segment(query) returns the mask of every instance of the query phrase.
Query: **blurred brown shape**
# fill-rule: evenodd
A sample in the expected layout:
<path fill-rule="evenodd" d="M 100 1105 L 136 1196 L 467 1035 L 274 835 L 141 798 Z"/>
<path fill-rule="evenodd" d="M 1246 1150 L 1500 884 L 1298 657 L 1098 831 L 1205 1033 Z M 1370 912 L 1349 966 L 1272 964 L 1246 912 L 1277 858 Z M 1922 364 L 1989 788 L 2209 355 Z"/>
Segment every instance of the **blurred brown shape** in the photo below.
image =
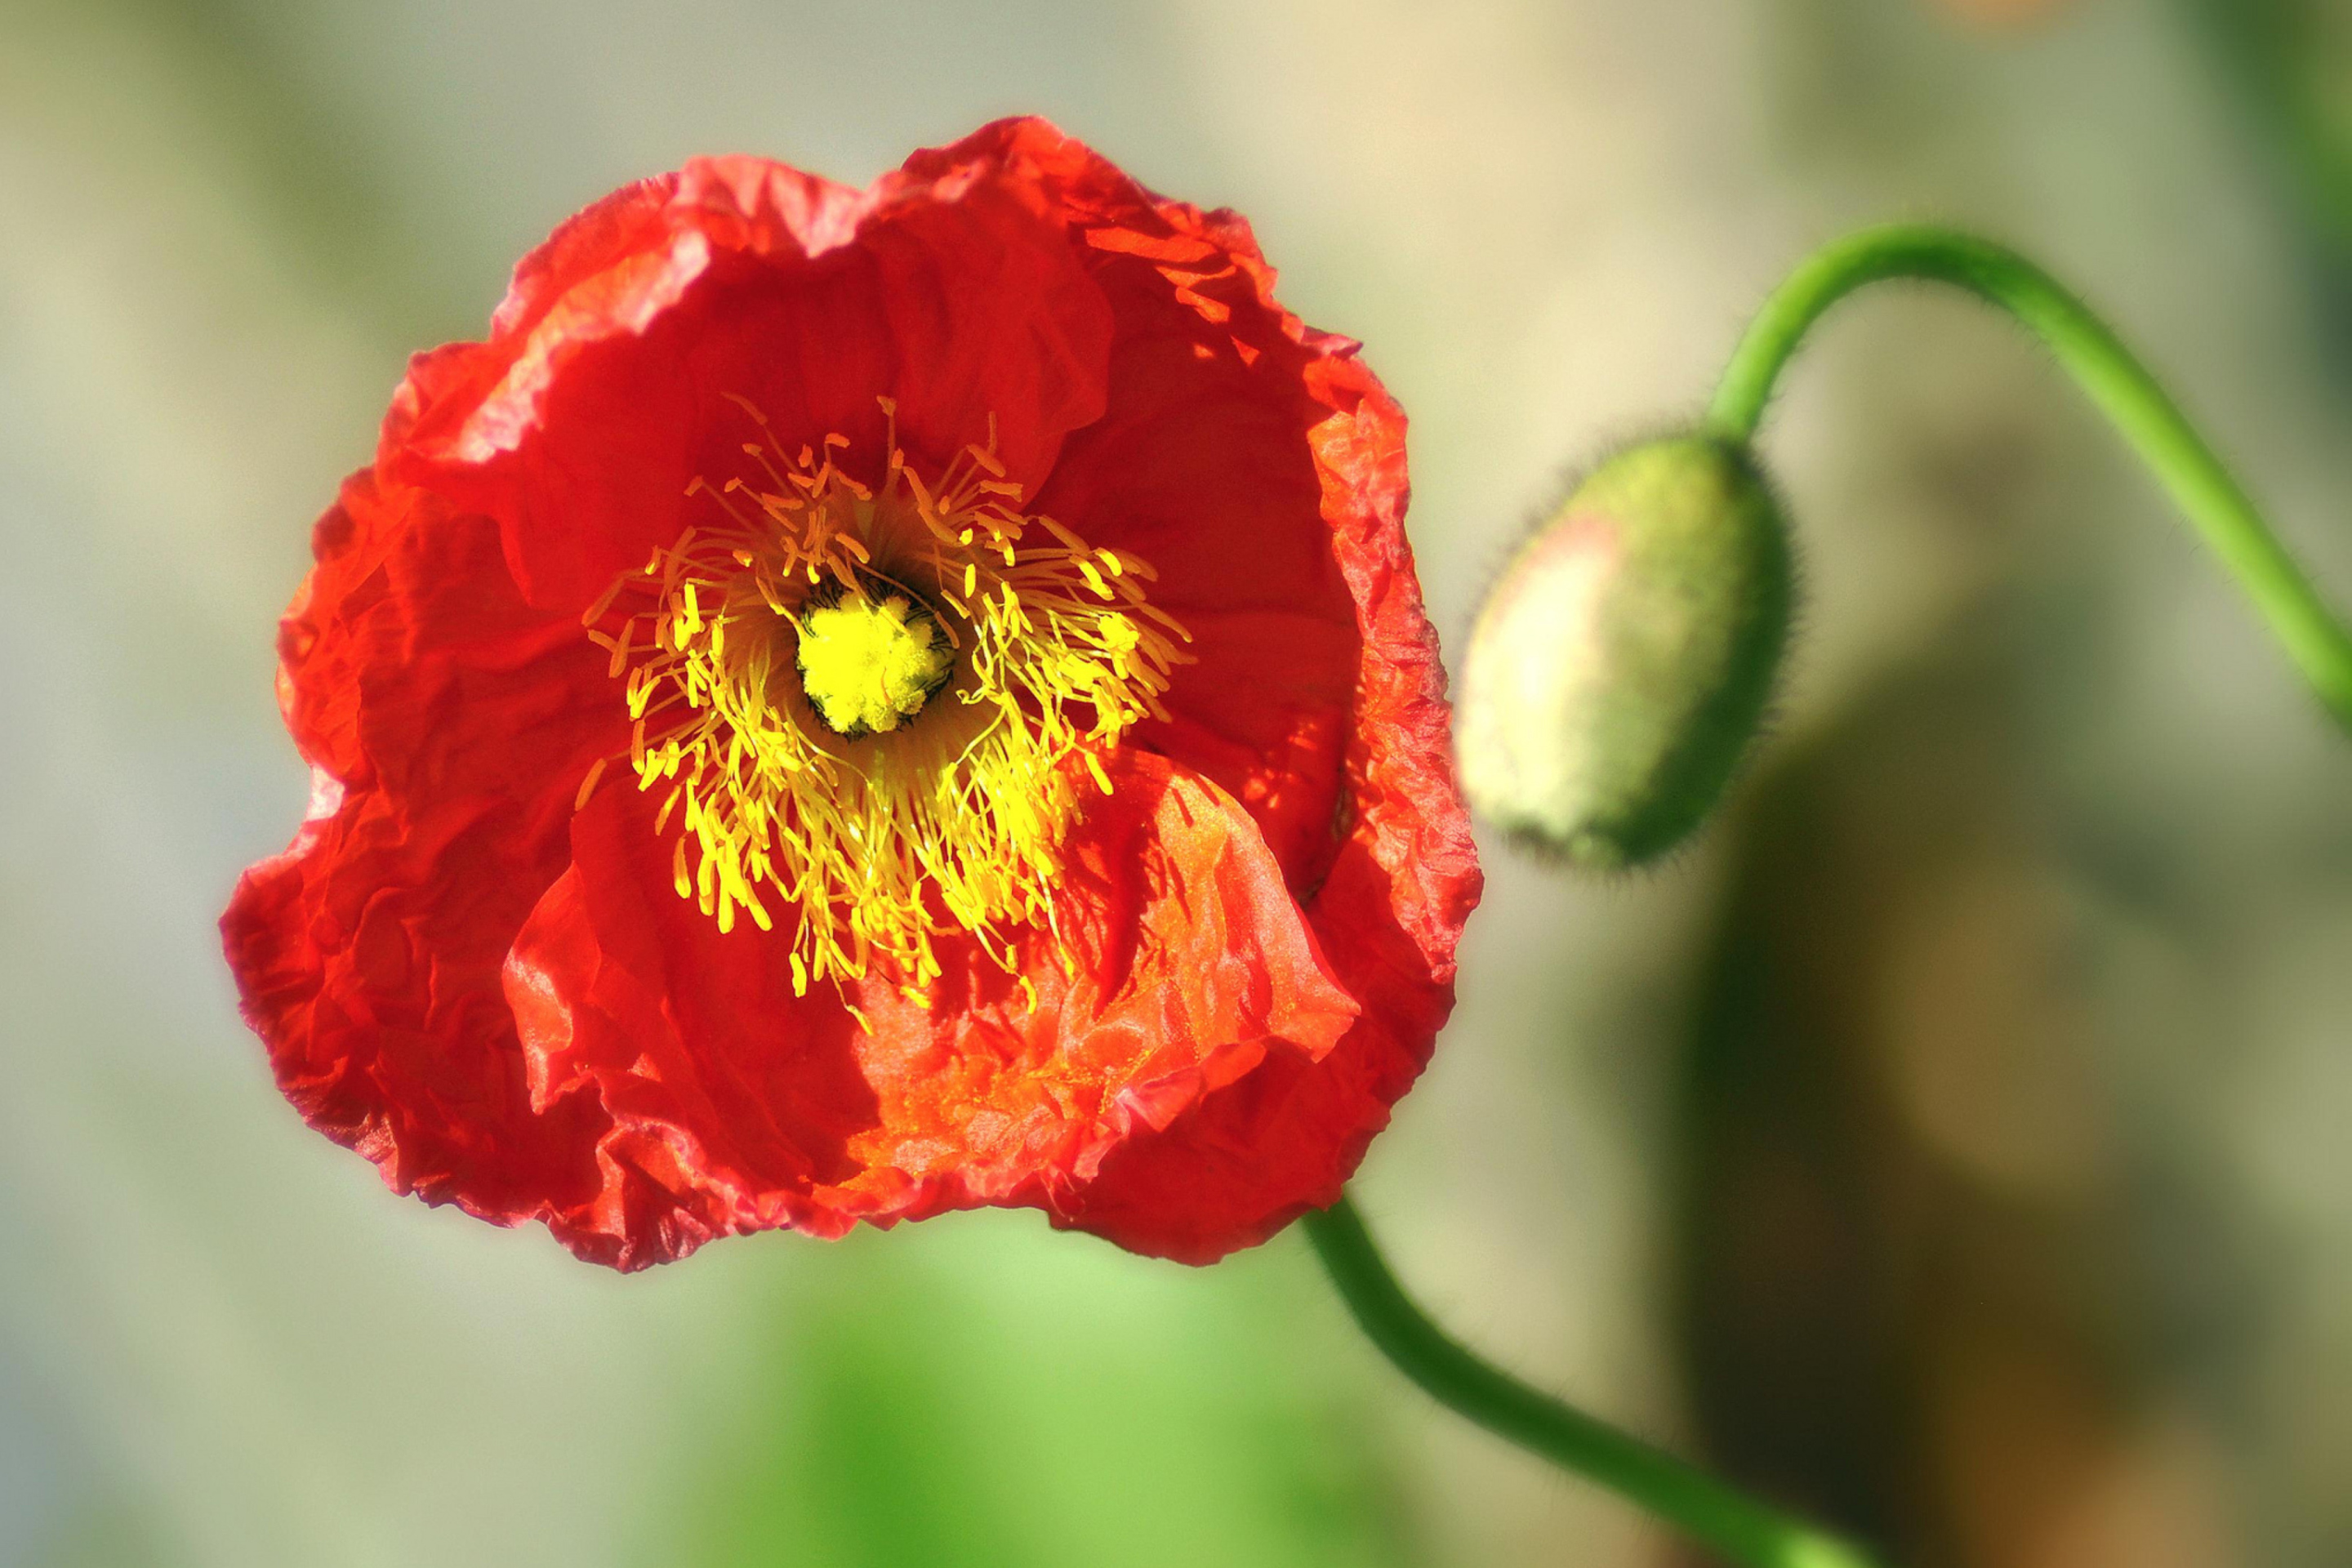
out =
<path fill-rule="evenodd" d="M 2163 1289 L 2147 1248 L 2202 1257 L 2195 1222 L 2151 1198 L 2117 1064 L 2131 1058 L 2117 994 L 2134 987 L 2139 935 L 2069 857 L 2025 722 L 2015 638 L 1980 622 L 1954 652 L 1894 680 L 1762 784 L 1741 824 L 1739 864 L 1705 980 L 1684 1085 L 1680 1301 L 1692 1398 L 1705 1446 L 1727 1473 L 1852 1531 L 1910 1568 L 2216 1568 L 2232 1563 L 2212 1447 L 2167 1349 Z"/>

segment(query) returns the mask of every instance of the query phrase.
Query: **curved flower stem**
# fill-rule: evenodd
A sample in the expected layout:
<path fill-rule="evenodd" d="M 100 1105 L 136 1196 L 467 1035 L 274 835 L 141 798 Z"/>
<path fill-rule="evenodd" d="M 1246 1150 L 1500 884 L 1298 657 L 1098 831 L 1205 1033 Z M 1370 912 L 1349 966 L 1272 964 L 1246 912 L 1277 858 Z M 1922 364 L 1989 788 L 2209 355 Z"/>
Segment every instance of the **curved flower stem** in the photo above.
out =
<path fill-rule="evenodd" d="M 1914 279 L 1953 284 L 2005 310 L 2048 347 L 2152 469 L 2207 544 L 2231 573 L 2337 723 L 2352 733 L 2352 637 L 2264 521 L 2257 508 L 2153 376 L 2084 302 L 2033 263 L 2007 248 L 1964 234 L 1924 225 L 1870 228 L 1829 245 L 1798 268 L 1759 310 L 1727 365 L 1709 409 L 1708 422 L 1717 432 L 1745 443 L 1755 436 L 1778 376 L 1814 321 L 1847 293 L 1883 279 Z"/>
<path fill-rule="evenodd" d="M 1397 1283 L 1348 1196 L 1328 1210 L 1307 1215 L 1305 1227 L 1330 1279 L 1368 1338 L 1404 1375 L 1446 1406 L 1488 1430 L 1567 1469 L 1608 1488 L 1745 1568 L 1873 1568 L 1872 1560 L 1842 1541 L 1791 1521 L 1660 1449 L 1522 1384 L 1474 1354 L 1427 1318 Z"/>

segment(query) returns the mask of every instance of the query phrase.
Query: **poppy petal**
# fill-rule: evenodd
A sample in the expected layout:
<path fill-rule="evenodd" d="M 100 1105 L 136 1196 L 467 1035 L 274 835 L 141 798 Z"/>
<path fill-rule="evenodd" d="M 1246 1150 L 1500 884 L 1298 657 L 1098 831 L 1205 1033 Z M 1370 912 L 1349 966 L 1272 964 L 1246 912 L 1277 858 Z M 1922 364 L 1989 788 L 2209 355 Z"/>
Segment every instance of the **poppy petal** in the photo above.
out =
<path fill-rule="evenodd" d="M 583 1196 L 592 1178 L 593 1105 L 532 1106 L 499 972 L 514 929 L 568 859 L 569 795 L 594 755 L 620 739 L 599 651 L 523 605 L 504 571 L 494 522 L 446 516 L 432 498 L 382 488 L 362 475 L 320 526 L 320 563 L 289 610 L 282 634 L 281 696 L 314 773 L 311 810 L 289 848 L 245 874 L 222 923 L 247 1017 L 268 1044 L 280 1087 L 314 1126 L 378 1163 L 389 1185 L 507 1223 L 558 1211 Z"/>
<path fill-rule="evenodd" d="M 1322 395 L 1347 409 L 1316 427 L 1315 448 L 1342 567 L 1357 602 L 1364 645 L 1347 758 L 1349 809 L 1337 853 L 1307 910 L 1335 973 L 1364 1010 L 1351 1031 L 1320 1060 L 1282 1059 L 1203 1100 L 1182 1119 L 1116 1152 L 1076 1208 L 1056 1221 L 1103 1234 L 1127 1248 L 1201 1264 L 1272 1236 L 1305 1210 L 1335 1202 L 1370 1142 L 1423 1067 L 1454 1002 L 1454 947 L 1483 886 L 1467 819 L 1450 770 L 1450 716 L 1433 631 L 1428 626 L 1402 523 L 1405 492 L 1402 413 L 1359 363 L 1326 361 Z"/>
<path fill-rule="evenodd" d="M 669 847 L 640 794 L 605 788 L 574 820 L 574 868 L 542 898 L 517 938 L 506 973 L 537 1104 L 592 1094 L 612 1119 L 599 1158 L 609 1182 L 592 1223 L 557 1227 L 568 1246 L 625 1268 L 674 1258 L 712 1237 L 784 1225 L 823 1235 L 986 1203 L 1064 1206 L 1119 1142 L 1179 1118 L 1192 1103 L 1278 1057 L 1321 1057 L 1356 1023 L 1357 1005 L 1338 986 L 1248 817 L 1222 792 L 1145 752 L 1128 752 L 1111 763 L 1112 793 L 1090 809 L 1064 847 L 1069 876 L 1059 931 L 1031 932 L 1030 991 L 967 946 L 947 955 L 948 974 L 921 1005 L 877 979 L 841 995 L 824 984 L 793 994 L 789 932 L 743 925 L 725 933 L 673 889 Z"/>

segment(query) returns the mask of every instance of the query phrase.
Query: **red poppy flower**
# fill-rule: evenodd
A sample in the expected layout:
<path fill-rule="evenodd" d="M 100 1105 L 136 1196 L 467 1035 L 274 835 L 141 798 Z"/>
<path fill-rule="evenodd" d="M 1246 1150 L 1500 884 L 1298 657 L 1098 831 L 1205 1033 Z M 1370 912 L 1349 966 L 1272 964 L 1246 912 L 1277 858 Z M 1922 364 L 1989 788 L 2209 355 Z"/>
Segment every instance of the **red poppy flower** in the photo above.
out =
<path fill-rule="evenodd" d="M 247 873 L 223 921 L 229 957 L 284 1091 L 312 1126 L 374 1160 L 391 1186 L 505 1224 L 538 1218 L 581 1257 L 626 1268 L 682 1257 L 709 1237 L 782 1226 L 822 1235 L 982 1205 L 1024 1205 L 1141 1252 L 1205 1263 L 1332 1199 L 1423 1065 L 1451 1004 L 1454 946 L 1480 880 L 1452 776 L 1443 678 L 1404 540 L 1403 416 L 1348 342 L 1286 313 L 1244 222 L 1158 198 L 1047 123 L 997 123 L 856 192 L 760 158 L 714 158 L 615 193 L 573 218 L 521 264 L 487 339 L 420 354 L 396 394 L 375 454 L 316 529 L 316 565 L 281 624 L 280 704 L 315 779 L 309 816 L 289 850 Z"/>

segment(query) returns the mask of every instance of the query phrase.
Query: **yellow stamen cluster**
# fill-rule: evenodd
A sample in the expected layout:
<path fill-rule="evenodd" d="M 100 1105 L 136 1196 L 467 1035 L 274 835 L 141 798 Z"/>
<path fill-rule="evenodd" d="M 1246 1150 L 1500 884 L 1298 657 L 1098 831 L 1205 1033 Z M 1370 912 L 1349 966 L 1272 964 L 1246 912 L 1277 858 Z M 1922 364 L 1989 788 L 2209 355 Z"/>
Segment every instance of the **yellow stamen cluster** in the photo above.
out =
<path fill-rule="evenodd" d="M 862 977 L 877 965 L 914 997 L 940 972 L 934 939 L 964 931 L 1009 970 L 1016 928 L 1054 921 L 1053 890 L 1081 768 L 1108 794 L 1100 756 L 1135 722 L 1155 714 L 1188 635 L 1144 597 L 1150 566 L 1123 551 L 1093 548 L 1054 519 L 1021 512 L 1022 494 L 986 446 L 968 447 L 929 486 L 909 468 L 892 436 L 880 485 L 864 485 L 838 467 L 845 437 L 785 458 L 758 409 L 741 404 L 766 440 L 743 447 L 762 481 L 688 486 L 713 502 L 713 515 L 620 579 L 583 619 L 624 686 L 633 726 L 628 759 L 642 791 L 664 790 L 656 831 L 679 825 L 672 859 L 675 888 L 729 931 L 744 913 L 762 931 L 797 918 L 789 952 L 793 986 Z M 581 786 L 585 803 L 602 763 Z"/>
<path fill-rule="evenodd" d="M 797 667 L 804 691 L 827 727 L 848 739 L 889 731 L 921 710 L 951 673 L 952 662 L 946 638 L 928 615 L 916 609 L 905 595 L 891 593 L 877 602 L 858 592 L 832 604 L 807 609 L 801 617 Z"/>

